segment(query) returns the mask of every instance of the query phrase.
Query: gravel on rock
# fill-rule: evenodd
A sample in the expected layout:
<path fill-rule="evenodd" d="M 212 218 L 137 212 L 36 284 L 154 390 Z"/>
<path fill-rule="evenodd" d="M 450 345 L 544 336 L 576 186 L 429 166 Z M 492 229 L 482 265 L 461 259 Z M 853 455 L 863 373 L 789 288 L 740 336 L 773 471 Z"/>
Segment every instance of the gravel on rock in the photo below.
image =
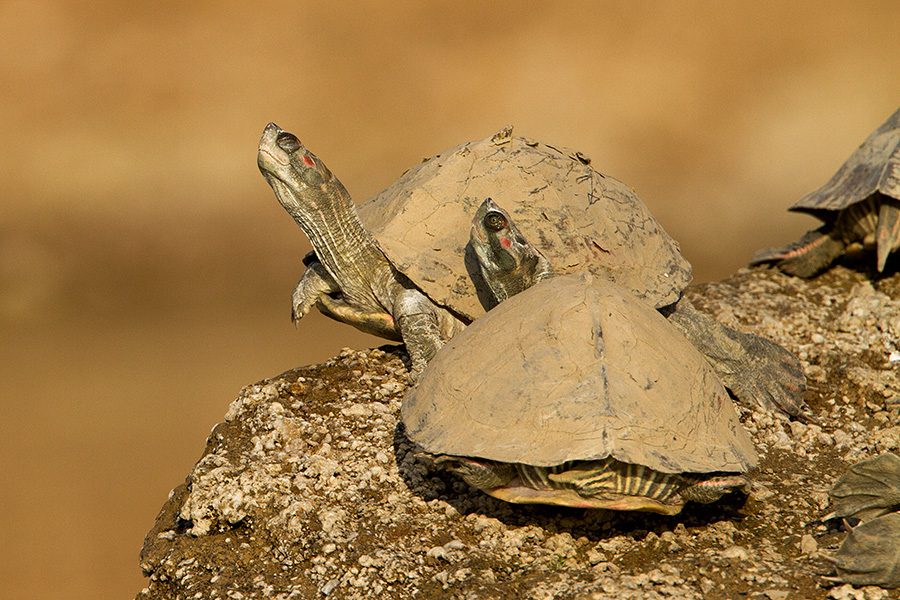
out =
<path fill-rule="evenodd" d="M 809 282 L 768 270 L 743 270 L 725 281 L 688 288 L 687 295 L 699 308 L 731 326 L 770 338 L 799 355 L 810 383 L 806 397 L 815 419 L 802 422 L 741 407 L 742 419 L 760 451 L 760 463 L 749 496 L 732 494 L 714 505 L 689 505 L 676 516 L 507 504 L 476 491 L 452 474 L 433 471 L 398 425 L 399 405 L 406 389 L 407 359 L 400 346 L 344 352 L 323 364 L 296 369 L 244 388 L 209 437 L 205 451 L 185 482 L 171 492 L 144 544 L 140 564 L 150 583 L 137 598 L 338 598 L 503 599 L 534 598 L 646 599 L 754 598 L 774 600 L 825 598 L 874 600 L 895 597 L 896 592 L 831 583 L 823 578 L 835 572 L 822 555 L 833 554 L 846 535 L 839 522 L 822 520 L 829 510 L 828 488 L 853 462 L 900 448 L 900 273 L 872 282 L 862 273 L 840 266 Z"/>

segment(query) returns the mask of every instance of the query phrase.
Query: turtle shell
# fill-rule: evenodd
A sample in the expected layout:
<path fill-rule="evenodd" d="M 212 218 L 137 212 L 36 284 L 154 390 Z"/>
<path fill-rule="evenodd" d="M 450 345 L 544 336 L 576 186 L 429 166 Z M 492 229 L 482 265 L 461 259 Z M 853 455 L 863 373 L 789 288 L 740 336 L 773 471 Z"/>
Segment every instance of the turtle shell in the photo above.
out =
<path fill-rule="evenodd" d="M 362 221 L 391 262 L 434 301 L 469 319 L 478 318 L 491 304 L 491 293 L 481 278 L 474 252 L 466 248 L 473 215 L 485 198 L 491 197 L 508 210 L 526 238 L 536 243 L 559 274 L 585 269 L 613 280 L 658 307 L 677 301 L 691 278 L 691 266 L 681 255 L 677 243 L 666 233 L 629 186 L 592 168 L 584 154 L 513 136 L 509 127 L 487 139 L 466 143 L 446 151 L 410 169 L 381 193 L 358 207 Z"/>
<path fill-rule="evenodd" d="M 741 473 L 757 465 L 755 449 L 739 421 L 732 401 L 704 358 L 658 312 L 617 285 L 585 272 L 546 280 L 505 301 L 453 338 L 438 352 L 413 389 L 404 398 L 400 414 L 408 436 L 428 452 L 547 467 L 571 461 L 597 460 L 609 457 L 668 473 L 728 471 Z"/>
<path fill-rule="evenodd" d="M 825 185 L 803 197 L 788 210 L 805 212 L 827 221 L 835 217 L 832 212 L 842 210 L 853 204 L 864 201 L 877 192 L 889 197 L 900 200 L 900 109 L 898 109 L 861 144 Z"/>

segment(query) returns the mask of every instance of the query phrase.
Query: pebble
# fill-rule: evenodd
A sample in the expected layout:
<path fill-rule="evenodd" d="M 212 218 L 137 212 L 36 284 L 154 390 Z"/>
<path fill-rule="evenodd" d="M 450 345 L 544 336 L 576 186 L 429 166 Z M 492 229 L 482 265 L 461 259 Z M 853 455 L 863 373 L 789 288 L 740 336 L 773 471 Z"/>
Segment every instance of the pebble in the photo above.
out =
<path fill-rule="evenodd" d="M 321 589 L 321 593 L 326 596 L 336 589 L 340 583 L 339 579 L 330 579 Z"/>
<path fill-rule="evenodd" d="M 808 534 L 804 534 L 801 539 L 799 546 L 802 553 L 807 555 L 811 555 L 818 550 L 818 544 L 814 537 Z"/>

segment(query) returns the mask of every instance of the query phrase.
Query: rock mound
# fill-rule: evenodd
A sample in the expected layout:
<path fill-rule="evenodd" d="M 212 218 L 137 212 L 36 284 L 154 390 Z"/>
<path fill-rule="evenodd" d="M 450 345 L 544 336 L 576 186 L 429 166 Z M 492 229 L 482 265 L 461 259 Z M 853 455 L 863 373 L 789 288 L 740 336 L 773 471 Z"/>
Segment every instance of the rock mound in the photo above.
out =
<path fill-rule="evenodd" d="M 732 327 L 769 337 L 800 356 L 810 382 L 806 398 L 819 422 L 807 424 L 742 408 L 742 417 L 761 454 L 752 494 L 711 505 L 690 505 L 676 517 L 506 504 L 473 490 L 451 474 L 431 472 L 398 426 L 399 405 L 406 388 L 406 357 L 401 347 L 349 351 L 323 364 L 292 370 L 245 388 L 210 435 L 205 452 L 184 483 L 172 491 L 141 551 L 141 566 L 151 582 L 138 599 L 217 598 L 565 598 L 887 598 L 884 589 L 833 587 L 821 578 L 834 570 L 818 553 L 834 551 L 846 535 L 832 522 L 821 522 L 828 509 L 827 489 L 854 461 L 900 448 L 900 273 L 872 283 L 860 272 L 838 267 L 810 282 L 767 270 L 744 270 L 722 282 L 690 288 L 687 293 L 697 306 Z"/>

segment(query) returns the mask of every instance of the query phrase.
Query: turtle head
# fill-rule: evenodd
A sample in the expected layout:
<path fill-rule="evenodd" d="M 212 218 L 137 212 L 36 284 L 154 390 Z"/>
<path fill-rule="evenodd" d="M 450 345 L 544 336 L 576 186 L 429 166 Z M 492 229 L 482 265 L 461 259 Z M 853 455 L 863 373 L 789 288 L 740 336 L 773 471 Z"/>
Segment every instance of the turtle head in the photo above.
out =
<path fill-rule="evenodd" d="M 268 123 L 260 140 L 257 160 L 260 171 L 273 188 L 279 200 L 288 210 L 309 192 L 328 191 L 331 185 L 341 185 L 321 160 L 304 147 L 296 136 L 281 129 L 273 123 Z"/>
<path fill-rule="evenodd" d="M 484 278 L 493 292 L 498 303 L 540 281 L 553 275 L 553 270 L 546 258 L 532 245 L 528 242 L 516 226 L 508 213 L 497 205 L 491 198 L 487 198 L 480 206 L 473 219 L 470 241 L 477 257 Z"/>

